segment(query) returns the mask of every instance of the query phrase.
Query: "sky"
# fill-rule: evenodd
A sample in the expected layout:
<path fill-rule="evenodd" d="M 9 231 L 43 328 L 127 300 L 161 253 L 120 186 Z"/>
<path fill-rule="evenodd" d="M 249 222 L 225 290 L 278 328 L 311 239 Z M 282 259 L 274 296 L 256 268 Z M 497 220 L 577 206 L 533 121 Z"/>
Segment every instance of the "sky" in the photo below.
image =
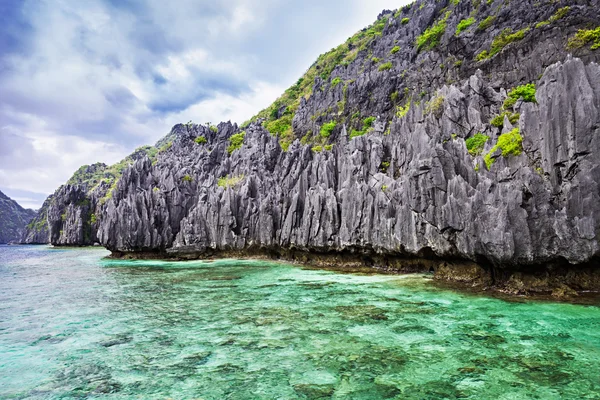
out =
<path fill-rule="evenodd" d="M 406 0 L 227 0 L 0 0 L 0 190 L 27 208 L 39 208 L 46 197 L 67 180 L 81 165 L 101 162 L 112 164 L 122 159 L 139 146 L 154 143 L 169 132 L 174 124 L 191 121 L 201 123 L 227 121 L 242 123 L 270 104 L 300 77 L 319 55 L 340 44 L 357 31 L 373 22 L 383 9 L 394 10 L 412 1 Z"/>

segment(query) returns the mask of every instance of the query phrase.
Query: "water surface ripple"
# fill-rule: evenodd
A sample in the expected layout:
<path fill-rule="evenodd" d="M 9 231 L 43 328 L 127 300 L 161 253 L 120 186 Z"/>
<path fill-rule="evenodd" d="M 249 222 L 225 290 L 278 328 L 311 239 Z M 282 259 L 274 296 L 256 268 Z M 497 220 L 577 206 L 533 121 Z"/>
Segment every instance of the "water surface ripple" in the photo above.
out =
<path fill-rule="evenodd" d="M 100 249 L 54 249 L 42 246 L 16 247 L 1 246 L 0 251 L 0 399 L 335 399 L 600 399 L 600 307 L 542 302 L 511 302 L 435 288 L 426 275 L 397 276 L 342 274 L 262 261 L 233 261 L 200 262 L 114 261 L 103 259 L 108 253 Z"/>

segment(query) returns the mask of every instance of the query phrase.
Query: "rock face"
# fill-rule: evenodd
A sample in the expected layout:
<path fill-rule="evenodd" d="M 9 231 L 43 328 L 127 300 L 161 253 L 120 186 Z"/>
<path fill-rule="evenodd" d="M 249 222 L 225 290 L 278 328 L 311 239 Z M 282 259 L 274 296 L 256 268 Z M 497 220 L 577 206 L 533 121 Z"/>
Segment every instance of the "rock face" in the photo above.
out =
<path fill-rule="evenodd" d="M 445 98 L 441 115 L 426 114 L 424 104 L 412 107 L 404 118 L 394 118 L 389 135 L 385 135 L 386 123 L 376 124 L 373 132 L 353 139 L 342 129 L 331 151 L 316 152 L 296 142 L 284 153 L 276 139 L 256 123 L 247 128 L 242 148 L 228 155 L 229 136 L 238 130 L 234 124 L 221 124 L 216 134 L 201 126 L 190 129 L 182 125 L 175 127 L 176 138 L 168 152 L 160 156 L 155 165 L 145 158 L 126 170 L 103 211 L 98 235 L 101 242 L 112 251 L 127 252 L 155 251 L 177 253 L 201 253 L 214 250 L 240 250 L 257 247 L 272 250 L 290 248 L 303 251 L 377 253 L 393 256 L 432 256 L 467 259 L 502 266 L 534 265 L 564 259 L 573 264 L 588 262 L 600 254 L 597 234 L 600 230 L 600 135 L 600 67 L 593 63 L 586 65 L 577 58 L 550 66 L 538 82 L 537 103 L 520 104 L 524 153 L 514 157 L 499 156 L 488 171 L 481 157 L 473 157 L 467 151 L 464 139 L 470 132 L 490 130 L 483 118 L 491 104 L 502 104 L 504 90 L 495 91 L 479 72 L 459 86 L 445 86 L 436 94 Z M 193 142 L 197 136 L 207 137 L 206 145 Z M 485 147 L 488 152 L 497 140 L 494 136 Z M 503 132 L 514 129 L 506 120 Z"/>
<path fill-rule="evenodd" d="M 517 293 L 533 278 L 539 291 L 549 291 L 573 270 L 568 284 L 575 289 L 600 288 L 600 77 L 600 52 L 587 45 L 572 45 L 577 31 L 600 22 L 599 1 L 546 2 L 463 1 L 423 0 L 394 13 L 384 12 L 374 25 L 318 60 L 303 79 L 313 77 L 308 94 L 302 80 L 242 130 L 236 124 L 222 123 L 216 128 L 192 124 L 178 125 L 156 147 L 162 149 L 155 156 L 140 154 L 113 185 L 91 196 L 89 188 L 66 187 L 60 189 L 47 213 L 51 242 L 59 244 L 85 243 L 93 237 L 117 255 L 198 257 L 215 254 L 268 255 L 323 264 L 356 261 L 379 268 L 398 270 L 434 269 L 442 278 L 486 285 L 503 280 Z M 534 82 L 535 98 L 511 89 Z M 87 237 L 85 220 L 92 211 L 96 217 Z"/>
<path fill-rule="evenodd" d="M 13 200 L 0 191 L 0 244 L 4 244 L 19 241 L 27 223 L 36 215 L 36 211 L 29 209 L 25 209 Z"/>
<path fill-rule="evenodd" d="M 154 157 L 159 150 L 149 145 L 138 149 L 124 160 L 117 164 L 110 167 L 102 163 L 82 166 L 69 180 L 66 184 L 58 188 L 52 195 L 48 197 L 35 217 L 27 226 L 20 243 L 27 244 L 44 244 L 48 243 L 59 246 L 85 246 L 98 244 L 97 236 L 98 216 L 101 212 L 101 207 L 110 196 L 116 182 L 120 178 L 123 169 L 136 160 L 145 157 Z"/>
<path fill-rule="evenodd" d="M 27 225 L 24 230 L 20 239 L 21 244 L 49 244 L 48 215 L 48 209 L 53 199 L 53 195 L 50 195 L 44 202 L 42 206 L 32 220 Z"/>

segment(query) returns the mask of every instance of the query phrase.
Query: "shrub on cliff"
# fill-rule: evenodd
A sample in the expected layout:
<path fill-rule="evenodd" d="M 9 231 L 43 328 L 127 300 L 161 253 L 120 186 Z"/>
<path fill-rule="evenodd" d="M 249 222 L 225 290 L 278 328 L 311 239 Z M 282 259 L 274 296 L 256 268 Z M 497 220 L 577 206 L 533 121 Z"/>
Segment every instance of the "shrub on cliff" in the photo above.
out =
<path fill-rule="evenodd" d="M 457 26 L 456 31 L 456 36 L 460 35 L 460 33 L 461 33 L 475 23 L 475 19 L 472 17 L 469 18 L 461 20 Z"/>
<path fill-rule="evenodd" d="M 504 116 L 508 117 L 509 121 L 513 125 L 519 121 L 520 115 L 519 113 L 512 113 L 508 111 L 506 111 L 499 115 L 498 115 L 491 120 L 490 119 L 490 124 L 495 127 L 500 128 L 504 127 Z"/>
<path fill-rule="evenodd" d="M 335 128 L 337 124 L 335 120 L 325 124 L 321 127 L 320 132 L 320 136 L 324 138 L 329 138 L 331 134 Z"/>
<path fill-rule="evenodd" d="M 242 146 L 245 136 L 245 131 L 233 135 L 229 138 L 230 144 L 227 150 L 230 155 L 236 150 L 240 149 Z"/>
<path fill-rule="evenodd" d="M 569 49 L 575 49 L 583 47 L 589 43 L 593 43 L 590 49 L 593 50 L 600 48 L 600 26 L 595 29 L 583 30 L 579 30 L 573 37 L 569 39 L 567 47 Z"/>
<path fill-rule="evenodd" d="M 476 56 L 476 61 L 481 61 L 492 57 L 499 53 L 504 47 L 511 43 L 522 40 L 525 36 L 525 35 L 529 30 L 529 28 L 525 28 L 519 31 L 513 32 L 511 28 L 505 28 L 501 33 L 496 36 L 493 40 L 489 51 L 485 50 L 480 53 Z"/>
<path fill-rule="evenodd" d="M 493 23 L 495 20 L 495 16 L 490 16 L 481 21 L 477 29 L 480 31 L 484 31 L 490 27 Z"/>
<path fill-rule="evenodd" d="M 350 134 L 350 139 L 352 139 L 356 137 L 362 136 L 369 132 L 373 129 L 372 126 L 376 119 L 376 117 L 370 116 L 371 117 L 367 117 L 361 122 L 363 123 L 362 128 L 363 129 L 359 130 L 353 129 Z"/>
<path fill-rule="evenodd" d="M 385 63 L 380 65 L 378 69 L 380 71 L 390 70 L 392 67 L 393 66 L 391 62 L 387 62 Z"/>
<path fill-rule="evenodd" d="M 427 50 L 431 50 L 436 47 L 443 36 L 445 32 L 448 18 L 451 14 L 451 11 L 448 11 L 442 19 L 438 22 L 432 26 L 428 28 L 416 39 L 417 51 L 419 52 L 424 49 Z"/>
<path fill-rule="evenodd" d="M 403 118 L 407 114 L 410 109 L 410 101 L 409 101 L 403 106 L 397 106 L 396 111 L 396 117 L 399 118 Z"/>
<path fill-rule="evenodd" d="M 529 83 L 531 84 L 522 85 L 515 88 L 508 92 L 508 96 L 503 105 L 504 109 L 512 108 L 517 101 L 521 99 L 525 102 L 532 102 L 536 103 L 536 87 L 535 83 Z"/>
<path fill-rule="evenodd" d="M 489 136 L 480 133 L 476 133 L 473 137 L 467 139 L 465 142 L 467 149 L 470 155 L 475 156 L 481 154 L 483 150 L 485 145 L 489 139 Z"/>
<path fill-rule="evenodd" d="M 502 135 L 498 139 L 497 144 L 488 152 L 484 158 L 485 163 L 489 171 L 495 160 L 492 156 L 499 148 L 502 152 L 502 157 L 516 156 L 520 155 L 523 151 L 522 142 L 523 141 L 519 128 L 516 128 L 511 131 Z"/>
<path fill-rule="evenodd" d="M 241 182 L 244 178 L 245 177 L 244 175 L 232 176 L 227 175 L 224 177 L 222 177 L 218 179 L 217 185 L 220 187 L 227 188 L 235 186 Z"/>
<path fill-rule="evenodd" d="M 426 104 L 424 112 L 427 116 L 427 114 L 432 114 L 436 116 L 438 118 L 440 118 L 443 112 L 443 107 L 445 99 L 443 96 L 440 95 L 433 98 Z"/>

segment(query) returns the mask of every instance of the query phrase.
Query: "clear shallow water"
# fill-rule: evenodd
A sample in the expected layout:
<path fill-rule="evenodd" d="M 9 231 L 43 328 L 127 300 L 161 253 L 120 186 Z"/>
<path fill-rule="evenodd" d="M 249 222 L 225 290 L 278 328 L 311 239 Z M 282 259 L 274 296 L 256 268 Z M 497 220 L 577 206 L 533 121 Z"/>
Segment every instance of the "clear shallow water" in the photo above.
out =
<path fill-rule="evenodd" d="M 49 399 L 88 398 L 125 399 L 300 399 L 326 398 L 343 399 L 569 399 L 600 398 L 600 307 L 538 302 L 513 303 L 491 298 L 463 294 L 433 287 L 426 276 L 365 276 L 312 270 L 261 261 L 173 262 L 102 260 L 108 252 L 98 249 L 52 249 L 44 247 L 5 247 L 0 247 L 0 399 Z"/>

